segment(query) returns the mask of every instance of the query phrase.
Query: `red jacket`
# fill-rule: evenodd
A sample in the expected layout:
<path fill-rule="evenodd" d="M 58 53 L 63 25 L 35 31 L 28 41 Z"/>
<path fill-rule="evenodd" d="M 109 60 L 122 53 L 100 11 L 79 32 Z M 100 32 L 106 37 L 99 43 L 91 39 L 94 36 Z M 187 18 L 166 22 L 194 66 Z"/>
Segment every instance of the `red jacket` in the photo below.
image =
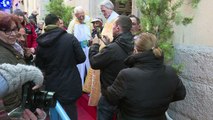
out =
<path fill-rule="evenodd" d="M 36 43 L 37 35 L 35 31 L 35 27 L 31 24 L 29 23 L 24 26 L 24 27 L 31 31 L 31 32 L 32 33 L 27 35 L 26 43 L 28 48 L 36 48 L 37 46 L 37 41 Z"/>

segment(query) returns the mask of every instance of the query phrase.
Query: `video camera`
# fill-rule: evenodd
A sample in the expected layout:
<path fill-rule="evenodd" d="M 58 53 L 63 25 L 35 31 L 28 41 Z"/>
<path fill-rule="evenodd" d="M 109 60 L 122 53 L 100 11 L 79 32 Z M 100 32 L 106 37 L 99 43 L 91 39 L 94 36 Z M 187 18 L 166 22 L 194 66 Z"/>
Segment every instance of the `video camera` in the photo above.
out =
<path fill-rule="evenodd" d="M 51 107 L 55 107 L 56 103 L 56 101 L 54 97 L 54 92 L 44 91 L 36 90 L 32 90 L 32 88 L 35 84 L 32 82 L 28 82 L 24 84 L 22 88 L 22 101 L 20 106 L 11 111 L 8 115 L 13 118 L 20 118 L 23 112 L 26 108 L 32 110 L 30 111 L 35 112 L 36 108 L 40 108 L 46 110 L 50 108 Z"/>

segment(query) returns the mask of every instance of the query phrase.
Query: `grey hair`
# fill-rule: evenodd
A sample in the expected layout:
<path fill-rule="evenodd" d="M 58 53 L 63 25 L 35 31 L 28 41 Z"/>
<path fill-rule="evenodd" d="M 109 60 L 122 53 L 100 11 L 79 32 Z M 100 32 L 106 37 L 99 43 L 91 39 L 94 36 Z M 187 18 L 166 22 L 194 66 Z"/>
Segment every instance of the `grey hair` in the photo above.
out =
<path fill-rule="evenodd" d="M 74 8 L 74 14 L 81 12 L 84 12 L 84 10 L 82 6 L 78 6 Z"/>
<path fill-rule="evenodd" d="M 104 6 L 109 9 L 114 10 L 114 6 L 112 2 L 109 0 L 104 0 L 100 5 L 100 6 Z"/>

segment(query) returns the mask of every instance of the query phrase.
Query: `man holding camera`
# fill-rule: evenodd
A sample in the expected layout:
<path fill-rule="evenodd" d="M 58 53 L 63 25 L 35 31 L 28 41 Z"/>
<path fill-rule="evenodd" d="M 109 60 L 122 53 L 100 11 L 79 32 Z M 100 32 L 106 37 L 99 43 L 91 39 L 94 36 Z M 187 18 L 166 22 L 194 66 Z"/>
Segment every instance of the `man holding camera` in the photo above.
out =
<path fill-rule="evenodd" d="M 119 16 L 117 20 L 115 22 L 113 26 L 113 36 L 114 38 L 112 42 L 107 45 L 102 49 L 99 52 L 100 44 L 100 39 L 96 37 L 93 39 L 93 43 L 91 47 L 90 48 L 89 55 L 91 67 L 94 69 L 100 69 L 101 92 L 102 94 L 98 104 L 97 113 L 97 120 L 112 120 L 115 113 L 117 109 L 117 106 L 112 105 L 106 100 L 105 96 L 105 92 L 108 86 L 112 85 L 113 82 L 118 74 L 122 69 L 126 68 L 126 66 L 124 63 L 124 59 L 126 59 L 133 51 L 133 36 L 130 31 L 131 27 L 132 27 L 132 23 L 129 17 L 125 16 Z"/>

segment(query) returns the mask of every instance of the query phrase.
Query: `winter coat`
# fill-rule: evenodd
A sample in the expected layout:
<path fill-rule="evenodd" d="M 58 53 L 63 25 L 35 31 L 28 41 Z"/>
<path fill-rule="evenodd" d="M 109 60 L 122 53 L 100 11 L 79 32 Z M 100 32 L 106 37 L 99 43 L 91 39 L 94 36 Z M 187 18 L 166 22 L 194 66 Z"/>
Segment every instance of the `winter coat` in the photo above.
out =
<path fill-rule="evenodd" d="M 120 71 L 121 70 L 127 67 L 124 63 L 124 61 L 133 51 L 133 35 L 129 32 L 125 33 L 123 33 L 114 38 L 113 42 L 108 45 L 105 47 L 99 52 L 99 47 L 101 47 L 97 44 L 95 44 L 90 47 L 89 54 L 89 58 L 91 66 L 94 69 L 100 69 L 100 74 L 101 88 L 102 94 L 104 97 L 104 92 L 103 92 L 108 86 L 112 85 L 112 84 L 115 79 L 117 75 Z"/>
<path fill-rule="evenodd" d="M 26 28 L 24 29 L 28 29 L 26 31 L 30 32 L 26 34 L 29 34 L 27 35 L 26 44 L 27 46 L 25 47 L 32 48 L 36 48 L 37 47 L 37 43 L 36 38 L 37 40 L 37 34 L 35 30 L 35 27 L 30 23 L 26 24 L 24 27 Z"/>
<path fill-rule="evenodd" d="M 168 108 L 170 103 L 175 101 L 184 99 L 186 94 L 185 88 L 183 84 L 172 67 L 166 66 L 163 63 L 163 57 L 158 59 L 154 55 L 151 50 L 145 52 L 136 54 L 129 57 L 125 62 L 130 68 L 123 69 L 118 75 L 116 79 L 112 85 L 107 88 L 106 95 L 107 100 L 112 104 L 119 106 L 119 111 L 118 120 L 166 120 L 165 112 Z"/>
<path fill-rule="evenodd" d="M 19 63 L 24 64 L 25 64 L 24 57 L 12 47 L 12 46 L 5 43 L 1 40 L 0 41 L 0 64 L 7 63 L 15 65 Z M 21 88 L 19 91 L 19 89 L 9 94 L 3 98 L 4 104 L 6 111 L 10 111 L 17 107 L 21 102 Z"/>
<path fill-rule="evenodd" d="M 15 91 L 17 89 L 21 88 L 23 84 L 29 81 L 32 81 L 37 85 L 41 86 L 43 82 L 43 75 L 41 71 L 37 68 L 33 66 L 29 66 L 21 64 L 14 65 L 8 64 L 1 64 L 0 67 L 0 74 L 2 82 L 4 83 L 5 80 L 7 86 L 6 86 L 5 90 L 2 90 L 6 92 L 0 94 L 0 99 L 3 96 Z M 0 84 L 0 88 L 4 87 L 3 84 Z"/>
<path fill-rule="evenodd" d="M 57 99 L 61 102 L 66 104 L 67 103 L 71 103 L 69 102 L 74 101 L 80 97 L 82 92 L 82 85 L 80 75 L 76 65 L 84 62 L 86 58 L 84 53 L 77 39 L 71 34 L 69 34 L 65 31 L 60 28 L 57 28 L 53 27 L 45 32 L 45 33 L 39 36 L 37 40 L 38 44 L 35 63 L 44 73 L 45 80 L 44 82 L 45 88 L 47 91 L 51 91 L 56 92 L 55 94 Z"/>

